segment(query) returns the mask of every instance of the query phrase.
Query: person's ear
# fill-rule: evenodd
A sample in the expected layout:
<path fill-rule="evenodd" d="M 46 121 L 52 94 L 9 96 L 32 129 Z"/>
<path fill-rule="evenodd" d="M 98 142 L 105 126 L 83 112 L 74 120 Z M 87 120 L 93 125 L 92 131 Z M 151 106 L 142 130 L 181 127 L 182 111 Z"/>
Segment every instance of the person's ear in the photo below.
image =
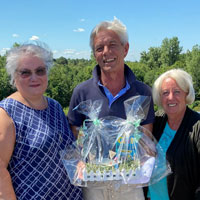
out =
<path fill-rule="evenodd" d="M 129 43 L 127 42 L 124 47 L 124 58 L 127 56 L 129 48 Z"/>

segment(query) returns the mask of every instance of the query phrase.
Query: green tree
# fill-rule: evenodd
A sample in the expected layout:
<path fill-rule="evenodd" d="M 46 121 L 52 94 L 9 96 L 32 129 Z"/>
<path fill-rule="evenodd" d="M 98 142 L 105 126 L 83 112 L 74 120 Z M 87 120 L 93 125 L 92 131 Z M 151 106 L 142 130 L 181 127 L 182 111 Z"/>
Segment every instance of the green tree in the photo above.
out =
<path fill-rule="evenodd" d="M 162 41 L 161 50 L 161 59 L 162 65 L 169 66 L 173 65 L 175 62 L 179 60 L 179 57 L 182 50 L 182 47 L 179 46 L 180 41 L 179 43 L 178 37 L 174 37 L 170 39 L 166 38 Z"/>
<path fill-rule="evenodd" d="M 91 52 L 90 58 L 91 62 L 90 64 L 94 67 L 97 63 L 96 60 L 92 51 Z"/>
<path fill-rule="evenodd" d="M 69 103 L 71 95 L 71 93 L 70 86 L 73 81 L 71 80 L 69 80 L 68 74 L 70 69 L 68 67 L 61 65 L 55 64 L 50 71 L 49 78 L 48 87 L 46 93 L 46 95 L 58 101 L 63 107 L 67 107 Z"/>
<path fill-rule="evenodd" d="M 55 59 L 55 61 L 57 64 L 66 65 L 68 64 L 68 60 L 64 57 L 60 56 L 62 57 Z"/>
<path fill-rule="evenodd" d="M 13 47 L 19 47 L 21 45 L 19 43 L 15 42 L 13 45 Z"/>
<path fill-rule="evenodd" d="M 153 69 L 151 70 L 146 72 L 144 76 L 144 82 L 151 87 L 152 87 L 155 80 L 158 76 L 158 70 L 157 69 Z"/>
<path fill-rule="evenodd" d="M 10 82 L 10 80 L 5 68 L 0 68 L 0 100 L 4 99 L 5 98 L 15 91 L 15 89 L 11 87 L 9 80 Z"/>
<path fill-rule="evenodd" d="M 161 49 L 158 47 L 150 47 L 148 50 L 148 52 L 143 51 L 141 54 L 140 62 L 145 64 L 151 69 L 160 67 L 162 63 L 161 62 Z"/>
<path fill-rule="evenodd" d="M 0 54 L 0 68 L 4 68 L 6 64 L 6 56 L 1 56 Z"/>
<path fill-rule="evenodd" d="M 192 51 L 188 51 L 186 57 L 186 68 L 193 78 L 194 86 L 196 92 L 196 96 L 199 100 L 200 98 L 200 47 L 199 45 L 195 45 L 194 47 L 193 45 Z"/>
<path fill-rule="evenodd" d="M 150 69 L 146 64 L 138 62 L 133 62 L 127 61 L 126 63 L 131 69 L 134 73 L 136 77 L 137 80 L 144 82 L 144 77 L 147 71 L 151 70 Z"/>
<path fill-rule="evenodd" d="M 173 65 L 171 66 L 163 66 L 159 68 L 155 68 L 146 72 L 144 76 L 144 82 L 151 87 L 152 87 L 154 82 L 159 76 L 160 75 L 165 72 L 171 69 L 173 69 Z"/>

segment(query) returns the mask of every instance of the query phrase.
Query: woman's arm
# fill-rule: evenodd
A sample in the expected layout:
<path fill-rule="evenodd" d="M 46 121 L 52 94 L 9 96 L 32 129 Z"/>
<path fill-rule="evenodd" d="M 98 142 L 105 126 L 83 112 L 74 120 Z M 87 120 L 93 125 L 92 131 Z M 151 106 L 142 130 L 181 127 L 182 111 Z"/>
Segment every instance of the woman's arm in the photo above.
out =
<path fill-rule="evenodd" d="M 14 190 L 12 184 L 11 178 L 9 173 L 7 169 L 8 165 L 9 162 L 12 155 L 15 143 L 15 130 L 14 125 L 12 120 L 2 108 L 0 108 L 0 199 L 7 200 L 16 200 L 16 198 Z"/>

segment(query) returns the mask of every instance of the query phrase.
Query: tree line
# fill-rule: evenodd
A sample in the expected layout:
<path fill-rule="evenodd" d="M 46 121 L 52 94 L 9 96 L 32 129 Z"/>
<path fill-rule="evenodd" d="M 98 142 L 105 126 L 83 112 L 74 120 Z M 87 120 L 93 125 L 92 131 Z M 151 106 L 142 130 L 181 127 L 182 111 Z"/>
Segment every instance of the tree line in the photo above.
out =
<path fill-rule="evenodd" d="M 156 47 L 150 47 L 147 51 L 143 51 L 141 54 L 140 60 L 134 62 L 130 61 L 126 61 L 126 63 L 133 71 L 136 75 L 137 79 L 147 84 L 151 87 L 156 78 L 161 74 L 166 71 L 173 68 L 181 68 L 190 73 L 193 79 L 194 86 L 196 94 L 196 102 L 192 105 L 196 110 L 200 110 L 200 45 L 194 45 L 191 50 L 184 52 L 177 37 L 173 37 L 171 38 L 165 38 L 162 42 L 160 46 Z M 66 59 L 65 57 L 61 57 L 54 60 L 54 64 L 50 71 L 49 76 L 49 81 L 48 88 L 46 92 L 46 95 L 59 101 L 63 108 L 68 107 L 73 90 L 76 85 L 92 77 L 92 71 L 96 63 L 96 62 L 92 54 L 90 60 L 84 59 Z M 0 101 L 6 97 L 10 94 L 16 90 L 12 87 L 9 82 L 9 78 L 6 72 L 5 66 L 6 62 L 6 54 L 0 57 Z M 18 45 L 15 42 L 14 46 Z"/>

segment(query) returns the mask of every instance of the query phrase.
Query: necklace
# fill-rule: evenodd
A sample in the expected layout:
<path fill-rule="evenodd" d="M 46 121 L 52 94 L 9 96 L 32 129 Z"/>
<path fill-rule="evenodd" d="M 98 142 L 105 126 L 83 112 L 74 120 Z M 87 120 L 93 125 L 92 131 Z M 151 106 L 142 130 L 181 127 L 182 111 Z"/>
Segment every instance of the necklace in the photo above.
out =
<path fill-rule="evenodd" d="M 27 105 L 28 103 L 28 106 L 34 109 L 41 110 L 46 108 L 47 106 L 47 101 L 46 97 L 42 96 L 42 99 L 40 103 L 33 103 L 29 100 L 27 98 L 23 97 L 26 102 Z"/>

